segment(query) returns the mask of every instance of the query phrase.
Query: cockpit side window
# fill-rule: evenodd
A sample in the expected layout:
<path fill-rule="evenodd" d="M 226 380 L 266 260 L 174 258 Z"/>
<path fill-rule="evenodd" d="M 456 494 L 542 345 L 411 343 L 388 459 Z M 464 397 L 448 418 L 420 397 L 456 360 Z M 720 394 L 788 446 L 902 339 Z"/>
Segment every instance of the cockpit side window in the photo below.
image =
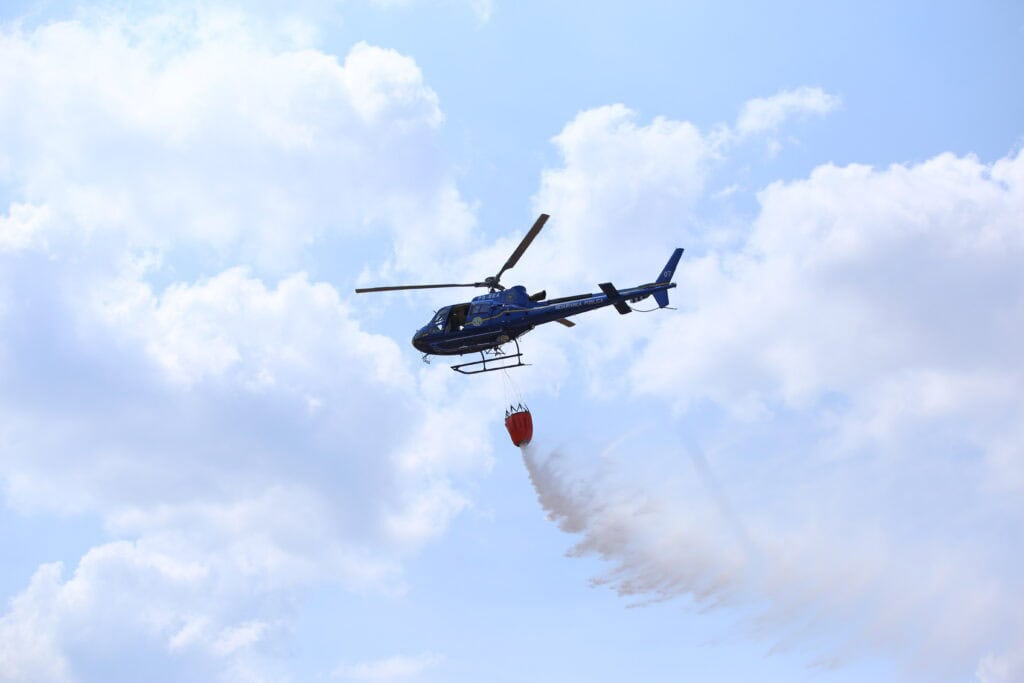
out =
<path fill-rule="evenodd" d="M 467 312 L 469 308 L 469 304 L 460 304 L 452 307 L 449 317 L 447 331 L 452 332 L 457 332 L 461 330 L 466 322 Z"/>

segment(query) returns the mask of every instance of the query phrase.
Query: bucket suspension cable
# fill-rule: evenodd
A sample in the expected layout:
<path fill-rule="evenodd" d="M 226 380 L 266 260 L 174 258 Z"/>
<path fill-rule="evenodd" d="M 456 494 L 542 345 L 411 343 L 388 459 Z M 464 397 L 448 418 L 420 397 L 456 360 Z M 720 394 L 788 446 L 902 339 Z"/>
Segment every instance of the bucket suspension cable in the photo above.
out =
<path fill-rule="evenodd" d="M 522 446 L 531 442 L 533 435 L 533 426 L 531 413 L 524 403 L 523 398 L 517 386 L 505 371 L 503 380 L 505 391 L 505 396 L 507 407 L 505 413 L 505 425 L 514 446 Z"/>
<path fill-rule="evenodd" d="M 502 373 L 503 377 L 503 385 L 505 397 L 505 402 L 508 407 L 506 411 L 506 417 L 515 412 L 520 412 L 526 409 L 523 397 L 518 387 L 505 369 Z"/>

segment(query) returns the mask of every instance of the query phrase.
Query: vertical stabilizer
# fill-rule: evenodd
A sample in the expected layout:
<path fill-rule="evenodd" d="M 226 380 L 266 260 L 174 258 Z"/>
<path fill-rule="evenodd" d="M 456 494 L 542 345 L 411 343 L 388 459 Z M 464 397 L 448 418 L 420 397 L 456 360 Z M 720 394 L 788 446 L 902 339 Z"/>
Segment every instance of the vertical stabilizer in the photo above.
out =
<path fill-rule="evenodd" d="M 655 284 L 661 284 L 670 282 L 683 252 L 684 248 L 676 248 L 663 269 L 655 280 Z M 666 289 L 653 293 L 655 300 L 660 308 L 668 306 L 669 302 L 668 293 Z"/>

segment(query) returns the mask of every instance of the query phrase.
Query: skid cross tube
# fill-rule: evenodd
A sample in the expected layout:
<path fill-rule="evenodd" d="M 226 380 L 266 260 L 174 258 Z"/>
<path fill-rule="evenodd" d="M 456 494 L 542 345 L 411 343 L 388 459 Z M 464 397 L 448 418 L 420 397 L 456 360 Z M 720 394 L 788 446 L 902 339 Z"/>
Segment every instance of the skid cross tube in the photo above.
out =
<path fill-rule="evenodd" d="M 453 365 L 450 369 L 465 375 L 469 375 L 527 366 L 530 365 L 522 362 L 522 354 L 517 340 L 512 340 L 516 347 L 516 352 L 512 354 L 498 353 L 488 359 L 484 351 L 480 352 L 481 360 Z M 489 368 L 488 363 L 493 364 Z"/>

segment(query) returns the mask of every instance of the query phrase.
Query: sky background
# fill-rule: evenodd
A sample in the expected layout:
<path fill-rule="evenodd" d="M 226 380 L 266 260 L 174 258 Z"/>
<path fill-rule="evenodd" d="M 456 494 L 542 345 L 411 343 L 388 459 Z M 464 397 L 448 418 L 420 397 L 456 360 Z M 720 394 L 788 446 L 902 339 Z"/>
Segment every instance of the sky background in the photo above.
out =
<path fill-rule="evenodd" d="M 1008 682 L 1024 680 L 1024 371 L 1024 95 L 1024 6 L 1014 2 L 539 3 L 485 0 L 90 2 L 11 0 L 0 6 L 0 655 L 0 681 L 393 681 Z M 685 247 L 669 311 L 623 318 L 610 309 L 533 331 L 522 342 L 528 369 L 463 378 L 438 359 L 425 366 L 408 340 L 453 291 L 354 296 L 354 286 L 477 280 L 496 271 L 541 211 L 553 217 L 506 281 L 558 296 L 650 281 L 675 247 Z M 524 398 L 534 413 L 535 441 L 522 452 L 510 444 L 502 422 L 506 403 Z"/>

